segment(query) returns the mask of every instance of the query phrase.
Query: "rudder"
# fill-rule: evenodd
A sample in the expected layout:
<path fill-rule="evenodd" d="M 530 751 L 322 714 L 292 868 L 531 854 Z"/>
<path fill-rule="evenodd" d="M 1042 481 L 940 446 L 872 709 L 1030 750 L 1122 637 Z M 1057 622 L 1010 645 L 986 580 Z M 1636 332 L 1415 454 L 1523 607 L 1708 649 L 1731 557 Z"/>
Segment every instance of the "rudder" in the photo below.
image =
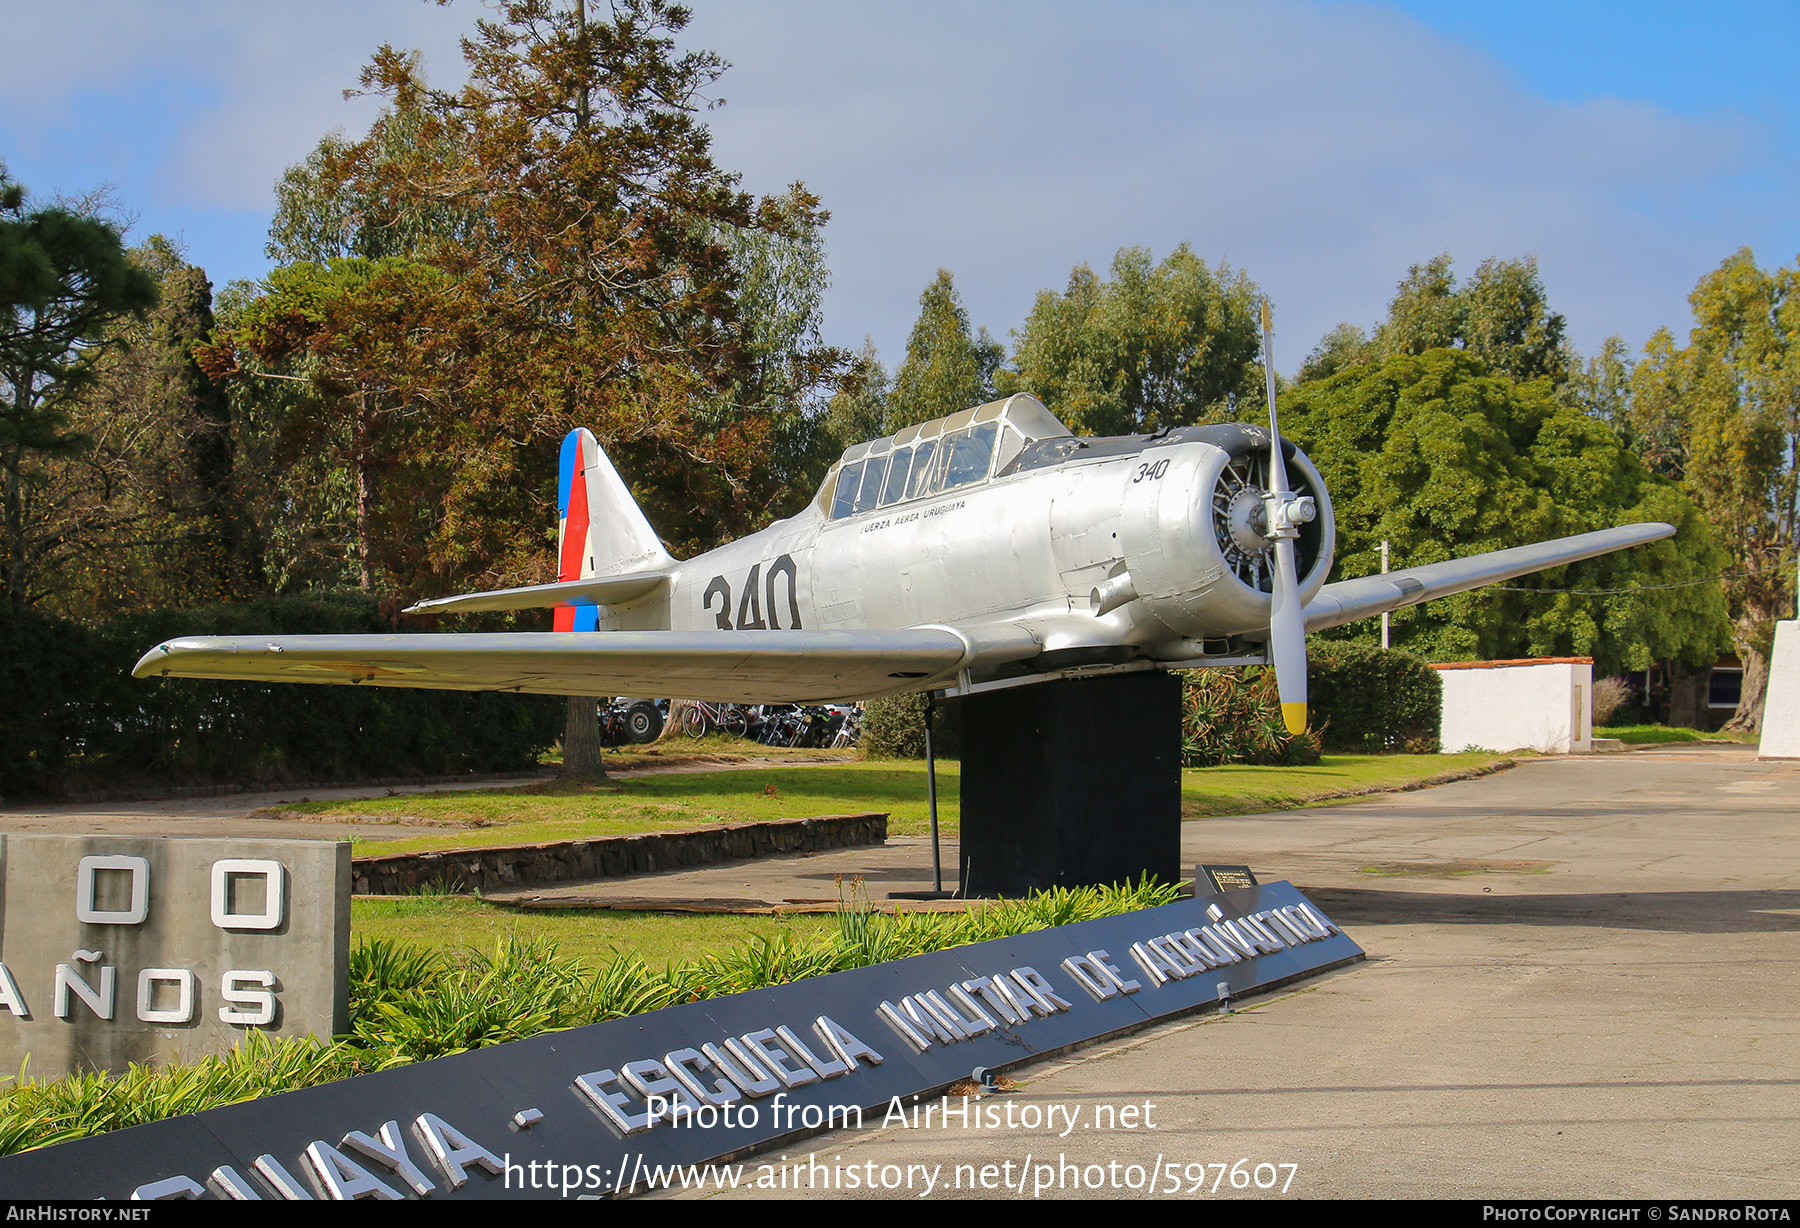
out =
<path fill-rule="evenodd" d="M 585 428 L 576 428 L 565 437 L 560 453 L 558 488 L 559 520 L 558 581 L 570 581 L 635 572 L 660 570 L 674 563 L 593 434 Z M 554 617 L 555 630 L 592 630 L 597 626 L 598 608 L 591 604 L 557 606 Z"/>

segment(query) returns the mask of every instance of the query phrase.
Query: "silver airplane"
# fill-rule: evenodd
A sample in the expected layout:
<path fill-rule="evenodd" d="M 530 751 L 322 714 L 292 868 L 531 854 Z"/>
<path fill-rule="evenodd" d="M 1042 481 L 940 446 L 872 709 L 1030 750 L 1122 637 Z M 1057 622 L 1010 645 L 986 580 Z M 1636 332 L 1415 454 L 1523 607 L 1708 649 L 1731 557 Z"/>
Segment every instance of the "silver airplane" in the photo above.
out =
<path fill-rule="evenodd" d="M 410 613 L 554 608 L 554 630 L 548 633 L 181 637 L 156 646 L 137 663 L 135 675 L 589 695 L 656 694 L 739 702 L 848 700 L 928 689 L 951 694 L 1096 673 L 1273 662 L 1288 728 L 1305 728 L 1305 634 L 1671 535 L 1668 524 L 1636 524 L 1328 585 L 1336 540 L 1329 496 L 1316 467 L 1277 432 L 1270 376 L 1271 424 L 1191 426 L 1116 438 L 1077 438 L 1032 395 L 1015 395 L 847 448 L 804 511 L 688 561 L 671 558 L 591 432 L 576 429 L 562 445 L 558 582 L 421 601 Z"/>

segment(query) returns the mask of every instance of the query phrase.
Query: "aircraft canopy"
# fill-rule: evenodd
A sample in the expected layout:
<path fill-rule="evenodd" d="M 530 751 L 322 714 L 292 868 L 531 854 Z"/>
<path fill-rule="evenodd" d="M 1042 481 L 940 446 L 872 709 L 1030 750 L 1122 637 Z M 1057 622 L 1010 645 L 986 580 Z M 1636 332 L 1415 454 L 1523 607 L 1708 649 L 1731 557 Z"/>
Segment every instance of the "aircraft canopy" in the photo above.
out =
<path fill-rule="evenodd" d="M 833 519 L 984 479 L 1006 467 L 1031 441 L 1071 436 L 1069 429 L 1031 394 L 1018 394 L 937 419 L 908 426 L 890 436 L 851 445 L 828 473 L 816 497 L 817 505 Z"/>

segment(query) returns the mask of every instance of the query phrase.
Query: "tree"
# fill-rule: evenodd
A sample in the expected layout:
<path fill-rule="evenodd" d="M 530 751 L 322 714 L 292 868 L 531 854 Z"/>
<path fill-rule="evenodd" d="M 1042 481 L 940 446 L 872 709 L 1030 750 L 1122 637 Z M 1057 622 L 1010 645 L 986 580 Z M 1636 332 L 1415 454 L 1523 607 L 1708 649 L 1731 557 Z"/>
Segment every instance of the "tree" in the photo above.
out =
<path fill-rule="evenodd" d="M 1596 419 L 1607 423 L 1628 440 L 1633 362 L 1623 339 L 1615 334 L 1606 338 L 1599 353 L 1585 363 L 1572 362 L 1568 382 L 1562 393 L 1564 399 Z"/>
<path fill-rule="evenodd" d="M 384 46 L 362 77 L 410 126 L 405 144 L 373 139 L 352 143 L 326 160 L 320 188 L 366 205 L 365 217 L 417 217 L 442 208 L 476 220 L 440 234 L 423 227 L 416 254 L 446 272 L 442 317 L 466 322 L 470 344 L 459 352 L 466 391 L 453 441 L 460 453 L 428 551 L 439 569 L 484 584 L 544 578 L 556 441 L 576 424 L 593 428 L 675 550 L 692 549 L 752 526 L 769 511 L 786 479 L 779 436 L 800 407 L 762 403 L 724 417 L 707 412 L 746 371 L 746 345 L 737 324 L 737 269 L 726 235 L 746 230 L 796 237 L 824 220 L 816 199 L 798 188 L 778 200 L 757 201 L 711 161 L 709 132 L 696 116 L 725 65 L 712 53 L 674 48 L 688 12 L 658 0 L 620 0 L 605 21 L 540 0 L 511 0 L 463 42 L 471 79 L 454 94 L 427 88 L 412 57 Z"/>
<path fill-rule="evenodd" d="M 193 352 L 214 330 L 211 288 L 204 271 L 186 262 L 177 248 L 162 236 L 154 236 L 127 255 L 156 280 L 159 302 L 145 315 L 115 320 L 93 365 L 93 378 L 66 402 L 70 428 L 90 441 L 81 451 L 43 460 L 31 521 L 43 538 L 56 540 L 42 564 L 56 579 L 46 601 L 69 617 L 83 617 L 152 605 L 207 604 L 250 595 L 261 586 L 253 532 L 241 504 L 231 410 L 223 391 L 200 370 Z"/>
<path fill-rule="evenodd" d="M 996 398 L 994 375 L 1004 357 L 1004 348 L 983 329 L 972 335 L 969 320 L 949 270 L 940 268 L 920 298 L 921 312 L 909 335 L 906 358 L 895 374 L 893 389 L 887 400 L 885 429 L 889 431 L 955 413 Z"/>
<path fill-rule="evenodd" d="M 1653 337 L 1634 373 L 1629 421 L 1633 443 L 1648 462 L 1678 478 L 1706 513 L 1731 558 L 1725 593 L 1730 604 L 1733 642 L 1744 669 L 1739 706 L 1726 729 L 1759 730 L 1775 621 L 1794 611 L 1797 497 L 1796 447 L 1800 447 L 1800 264 L 1764 272 L 1746 247 L 1700 280 L 1689 300 L 1696 322 L 1688 346 L 1678 351 L 1666 330 Z"/>
<path fill-rule="evenodd" d="M 1459 348 L 1481 360 L 1491 371 L 1521 382 L 1546 377 L 1559 386 L 1569 378 L 1571 359 L 1566 350 L 1564 317 L 1550 310 L 1534 256 L 1507 262 L 1494 257 L 1484 260 L 1468 284 L 1458 288 L 1448 253 L 1411 267 L 1390 305 L 1387 320 L 1378 327 L 1371 341 L 1375 356 L 1417 355 L 1436 348 Z"/>
<path fill-rule="evenodd" d="M 3 483 L 6 551 L 0 566 L 8 599 L 21 606 L 43 596 L 44 561 L 57 542 L 28 530 L 28 505 L 43 476 L 36 466 L 44 458 L 77 454 L 89 445 L 89 438 L 70 428 L 68 410 L 72 398 L 94 378 L 97 360 L 115 343 L 108 330 L 122 317 L 143 315 L 157 300 L 156 282 L 149 272 L 127 258 L 119 228 L 90 212 L 54 206 L 27 212 L 24 191 L 0 169 L 0 479 Z"/>
<path fill-rule="evenodd" d="M 1394 643 L 1434 660 L 1483 659 L 1551 655 L 1591 655 L 1603 675 L 1644 668 L 1658 659 L 1707 660 L 1723 642 L 1723 604 L 1714 581 L 1725 561 L 1701 514 L 1673 483 L 1649 473 L 1605 423 L 1559 400 L 1545 382 L 1514 383 L 1459 350 L 1437 349 L 1349 369 L 1329 379 L 1299 385 L 1283 404 L 1283 428 L 1321 469 L 1333 502 L 1339 538 L 1337 576 L 1350 578 L 1379 571 L 1379 542 L 1390 541 L 1398 567 L 1414 566 L 1627 523 L 1663 520 L 1678 527 L 1675 538 L 1542 574 L 1518 585 L 1482 589 L 1394 613 Z"/>
<path fill-rule="evenodd" d="M 828 465 L 853 444 L 890 434 L 888 404 L 891 392 L 889 379 L 871 338 L 866 336 L 862 347 L 853 358 L 839 388 L 827 405 L 820 427 L 822 451 Z"/>
<path fill-rule="evenodd" d="M 322 156 L 315 189 L 377 230 L 401 221 L 412 255 L 443 271 L 432 318 L 455 337 L 456 413 L 444 422 L 438 450 L 452 473 L 424 545 L 434 569 L 476 586 L 548 579 L 556 445 L 574 425 L 593 429 L 675 551 L 690 550 L 761 523 L 792 477 L 788 431 L 805 413 L 777 396 L 747 401 L 740 393 L 758 381 L 738 313 L 739 269 L 729 237 L 752 230 L 802 241 L 825 220 L 817 200 L 797 185 L 781 199 L 758 201 L 712 161 L 709 131 L 697 117 L 725 64 L 712 52 L 676 50 L 689 12 L 664 0 L 617 0 L 604 20 L 589 18 L 586 0 L 561 9 L 544 0 L 507 0 L 462 43 L 469 81 L 455 93 L 428 88 L 413 58 L 385 45 L 361 78 L 406 125 L 403 142 L 379 132 Z M 468 224 L 411 225 L 445 215 Z"/>
<path fill-rule="evenodd" d="M 1260 337 L 1256 308 L 1261 294 L 1242 272 L 1210 267 L 1185 244 L 1156 266 L 1148 248 L 1121 248 L 1112 263 L 1112 281 L 1102 282 L 1085 264 L 1073 270 L 1064 294 L 1041 291 L 1017 341 L 1013 370 L 1001 375 L 1002 391 L 1031 391 L 1078 433 L 1112 435 L 1266 415 L 1259 351 Z"/>
<path fill-rule="evenodd" d="M 290 406 L 279 427 L 286 461 L 323 455 L 354 476 L 354 552 L 358 587 L 368 592 L 383 589 L 410 597 L 429 595 L 419 587 L 432 581 L 418 547 L 433 529 L 427 492 L 445 482 L 440 452 L 433 445 L 452 415 L 457 385 L 443 378 L 456 337 L 435 315 L 444 278 L 433 266 L 396 258 L 335 258 L 327 264 L 297 263 L 273 270 L 262 289 L 199 356 L 211 376 L 292 381 L 307 393 Z"/>
<path fill-rule="evenodd" d="M 414 109 L 384 108 L 362 141 L 353 143 L 335 133 L 326 135 L 304 161 L 289 167 L 276 185 L 277 204 L 265 253 L 279 263 L 309 262 L 321 265 L 340 257 L 421 259 L 436 243 L 466 239 L 478 220 L 474 214 L 439 200 L 407 195 L 392 197 L 367 179 L 368 168 L 387 168 L 399 174 L 403 163 L 417 155 L 416 145 L 428 136 L 426 118 Z M 348 165 L 359 157 L 366 164 L 362 177 L 353 176 Z M 448 161 L 456 156 L 455 150 L 434 151 Z M 448 139 L 441 128 L 434 139 Z M 416 73 L 420 67 L 415 56 L 411 62 Z"/>
<path fill-rule="evenodd" d="M 722 390 L 695 412 L 705 431 L 722 432 L 744 419 L 768 421 L 765 462 L 776 497 L 765 514 L 791 513 L 808 500 L 837 452 L 821 423 L 828 402 L 849 374 L 854 359 L 845 351 L 824 344 L 821 335 L 823 297 L 830 283 L 822 231 L 826 217 L 803 192 L 794 189 L 774 202 L 789 218 L 782 232 L 748 227 L 728 227 L 717 237 L 730 253 L 736 284 L 734 327 L 742 361 Z M 759 522 L 739 520 L 728 537 L 761 527 Z"/>
<path fill-rule="evenodd" d="M 1325 379 L 1358 364 L 1376 360 L 1377 354 L 1363 328 L 1347 323 L 1340 323 L 1318 343 L 1303 364 L 1298 377 L 1300 382 Z"/>

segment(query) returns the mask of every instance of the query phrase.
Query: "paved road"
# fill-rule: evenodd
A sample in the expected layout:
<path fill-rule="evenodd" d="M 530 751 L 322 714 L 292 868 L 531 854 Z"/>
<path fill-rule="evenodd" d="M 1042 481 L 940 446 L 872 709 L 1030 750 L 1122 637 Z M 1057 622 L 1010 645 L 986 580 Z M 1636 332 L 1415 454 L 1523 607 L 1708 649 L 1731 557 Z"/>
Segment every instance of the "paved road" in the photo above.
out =
<path fill-rule="evenodd" d="M 1269 1163 L 1291 1196 L 1800 1197 L 1800 763 L 1759 763 L 1746 748 L 1707 746 L 1611 756 L 1533 760 L 1498 776 L 1333 808 L 1208 820 L 1184 828 L 1186 861 L 1241 862 L 1303 886 L 1368 950 L 1370 961 L 1226 1016 L 1205 1016 L 1015 1073 L 1023 1086 L 1001 1099 L 1018 1107 L 1061 1105 L 1091 1123 L 1095 1106 L 1151 1105 L 1155 1130 L 903 1130 L 897 1127 L 817 1138 L 792 1152 L 901 1179 L 936 1169 L 940 1198 L 962 1164 L 977 1185 L 990 1164 L 996 1184 L 1031 1156 L 1026 1193 L 1047 1157 L 1056 1194 L 1107 1197 L 1160 1155 L 1187 1188 L 1198 1164 Z M 351 831 L 237 817 L 269 799 L 238 797 L 0 814 L 0 830 L 113 830 L 214 835 L 246 822 L 245 834 L 324 836 Z M 878 892 L 929 873 L 928 847 L 914 841 L 877 867 L 860 852 L 719 867 L 693 890 L 779 899 L 829 894 L 831 878 L 863 857 Z M 1008 1197 L 1004 1190 L 961 1190 L 964 1196 Z M 1226 1179 L 1211 1197 L 1242 1196 Z M 820 1188 L 808 1196 L 868 1196 Z M 1209 1187 L 1222 1168 L 1199 1170 Z"/>
<path fill-rule="evenodd" d="M 815 1138 L 788 1153 L 901 1180 L 914 1165 L 913 1195 L 935 1166 L 941 1198 L 962 1164 L 975 1185 L 991 1164 L 995 1181 L 1050 1159 L 1063 1196 L 1115 1197 L 1133 1190 L 1069 1188 L 1095 1178 L 1126 1180 L 1161 1156 L 1185 1183 L 1196 1164 L 1294 1164 L 1289 1197 L 1797 1197 L 1800 1187 L 1800 764 L 1760 763 L 1738 747 L 1537 760 L 1494 777 L 1337 808 L 1189 823 L 1184 844 L 1190 859 L 1242 862 L 1304 886 L 1366 948 L 1370 960 L 1229 1016 L 1206 1016 L 1016 1073 L 1022 1085 L 1000 1101 L 1079 1109 L 1090 1123 L 1094 1106 L 1154 1103 L 1154 1130 L 908 1130 L 895 1126 Z M 1006 1190 L 961 1190 L 961 1196 L 1010 1197 Z M 810 1197 L 869 1197 L 820 1187 Z M 1226 1179 L 1213 1197 L 1242 1196 Z"/>

